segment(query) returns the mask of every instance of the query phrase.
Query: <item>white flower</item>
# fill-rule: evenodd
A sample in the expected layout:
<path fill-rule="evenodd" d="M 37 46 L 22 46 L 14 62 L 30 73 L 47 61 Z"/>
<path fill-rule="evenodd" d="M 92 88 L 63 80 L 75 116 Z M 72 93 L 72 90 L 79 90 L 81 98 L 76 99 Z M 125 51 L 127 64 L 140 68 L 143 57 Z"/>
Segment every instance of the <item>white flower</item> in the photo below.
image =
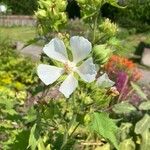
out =
<path fill-rule="evenodd" d="M 100 86 L 107 88 L 111 87 L 116 83 L 114 82 L 113 81 L 109 79 L 108 75 L 105 73 L 97 79 L 96 83 L 99 87 Z"/>
<path fill-rule="evenodd" d="M 3 12 L 1 13 L 5 13 L 7 9 L 8 8 L 4 5 L 0 5 L 0 13 Z"/>
<path fill-rule="evenodd" d="M 39 78 L 47 85 L 54 83 L 62 74 L 67 73 L 68 75 L 66 79 L 64 81 L 60 86 L 59 91 L 64 94 L 67 98 L 71 95 L 78 85 L 78 81 L 74 76 L 74 72 L 78 73 L 78 74 L 83 80 L 87 82 L 91 82 L 95 80 L 96 74 L 96 69 L 94 64 L 93 63 L 92 57 L 91 57 L 86 60 L 79 66 L 76 64 L 82 61 L 88 56 L 91 51 L 92 47 L 90 42 L 86 39 L 84 37 L 74 36 L 70 38 L 70 43 L 72 51 L 73 61 L 71 62 L 68 58 L 67 52 L 64 43 L 60 39 L 56 38 L 52 39 L 43 49 L 44 53 L 51 58 L 56 60 L 62 63 L 64 67 L 62 68 L 57 68 L 59 67 L 49 65 L 41 64 L 38 66 L 37 71 Z"/>

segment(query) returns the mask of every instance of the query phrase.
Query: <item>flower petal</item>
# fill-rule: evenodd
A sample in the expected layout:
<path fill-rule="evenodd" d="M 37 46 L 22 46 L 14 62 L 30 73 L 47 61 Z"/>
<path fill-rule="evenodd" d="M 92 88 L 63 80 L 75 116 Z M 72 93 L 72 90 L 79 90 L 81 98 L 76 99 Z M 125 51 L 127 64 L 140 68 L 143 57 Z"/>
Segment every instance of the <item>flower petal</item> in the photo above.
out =
<path fill-rule="evenodd" d="M 73 36 L 72 38 L 71 36 L 70 43 L 71 47 L 73 56 L 73 62 L 76 63 L 80 62 L 81 61 L 86 58 L 91 51 L 92 47 L 90 42 L 86 39 L 83 37 L 77 36 Z"/>
<path fill-rule="evenodd" d="M 58 39 L 59 38 L 56 38 L 52 39 L 49 43 L 44 46 L 43 50 L 45 54 L 51 58 L 64 63 L 68 60 L 67 53 L 65 46 L 62 40 Z"/>
<path fill-rule="evenodd" d="M 102 86 L 106 88 L 111 87 L 116 83 L 114 82 L 113 81 L 109 79 L 108 75 L 105 73 L 103 75 L 98 78 L 96 83 L 98 86 Z"/>
<path fill-rule="evenodd" d="M 78 85 L 78 81 L 76 80 L 72 74 L 70 74 L 61 85 L 59 89 L 60 92 L 64 94 L 66 98 L 69 98 L 70 94 L 71 95 Z"/>
<path fill-rule="evenodd" d="M 87 82 L 91 82 L 95 80 L 96 74 L 97 74 L 95 64 L 93 64 L 93 60 L 94 59 L 90 58 L 88 59 L 84 62 L 78 67 L 77 67 L 76 71 L 83 80 Z"/>
<path fill-rule="evenodd" d="M 51 84 L 57 80 L 64 72 L 65 71 L 61 68 L 60 68 L 53 66 L 42 64 L 40 64 L 37 68 L 37 73 L 40 79 L 47 85 Z"/>

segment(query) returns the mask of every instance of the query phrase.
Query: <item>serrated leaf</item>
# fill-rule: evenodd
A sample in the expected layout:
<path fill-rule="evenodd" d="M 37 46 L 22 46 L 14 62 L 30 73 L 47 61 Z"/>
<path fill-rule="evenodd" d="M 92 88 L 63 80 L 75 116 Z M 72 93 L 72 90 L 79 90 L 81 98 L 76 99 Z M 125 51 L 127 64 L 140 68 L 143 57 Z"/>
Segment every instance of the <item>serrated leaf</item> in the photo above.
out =
<path fill-rule="evenodd" d="M 16 135 L 15 140 L 14 142 L 9 145 L 9 146 L 11 149 L 12 150 L 25 150 L 28 145 L 29 133 L 29 131 L 28 130 L 24 130 L 20 132 Z"/>
<path fill-rule="evenodd" d="M 146 115 L 138 122 L 137 122 L 135 126 L 135 130 L 134 130 L 136 134 L 141 134 L 141 135 L 147 130 L 150 128 L 150 116 L 148 114 L 144 114 Z"/>
<path fill-rule="evenodd" d="M 132 82 L 131 83 L 132 88 L 136 91 L 139 96 L 144 99 L 147 99 L 147 96 L 146 95 L 141 89 L 138 85 Z"/>
<path fill-rule="evenodd" d="M 147 130 L 143 132 L 142 135 L 142 141 L 140 145 L 140 149 L 143 150 L 150 150 L 150 131 L 148 130 Z"/>
<path fill-rule="evenodd" d="M 145 101 L 141 103 L 139 107 L 140 110 L 150 110 L 150 101 Z"/>
<path fill-rule="evenodd" d="M 122 141 L 119 146 L 119 150 L 135 150 L 135 144 L 132 139 L 125 139 L 127 140 Z"/>
<path fill-rule="evenodd" d="M 27 114 L 24 118 L 28 124 L 29 123 L 35 121 L 37 117 L 37 113 L 35 109 L 33 108 L 35 107 L 30 107 L 27 113 Z"/>
<path fill-rule="evenodd" d="M 136 109 L 134 106 L 127 102 L 121 102 L 123 103 L 119 103 L 113 106 L 113 111 L 118 114 L 123 114 L 130 113 L 137 110 Z"/>
<path fill-rule="evenodd" d="M 37 124 L 34 124 L 32 128 L 31 129 L 29 139 L 28 149 L 30 146 L 31 150 L 35 150 L 37 146 L 38 137 L 36 132 L 36 128 Z"/>
<path fill-rule="evenodd" d="M 17 115 L 18 113 L 13 109 L 7 109 L 5 110 L 0 110 L 4 113 L 6 113 L 13 116 L 13 115 Z"/>
<path fill-rule="evenodd" d="M 116 134 L 118 130 L 117 126 L 115 124 L 112 119 L 109 118 L 107 114 L 103 113 L 96 113 L 92 114 L 92 119 L 90 125 L 91 130 L 97 133 L 98 135 L 103 136 L 103 137 L 114 145 L 117 150 L 118 148 L 118 144 L 116 136 Z"/>

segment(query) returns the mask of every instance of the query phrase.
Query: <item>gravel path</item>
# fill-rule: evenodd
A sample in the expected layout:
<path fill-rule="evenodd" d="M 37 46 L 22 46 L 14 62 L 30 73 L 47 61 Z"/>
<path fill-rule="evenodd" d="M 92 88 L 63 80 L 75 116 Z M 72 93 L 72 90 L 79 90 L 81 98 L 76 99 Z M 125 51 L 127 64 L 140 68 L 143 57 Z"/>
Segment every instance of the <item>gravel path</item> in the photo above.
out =
<path fill-rule="evenodd" d="M 34 45 L 30 45 L 26 47 L 24 47 L 24 43 L 18 42 L 17 41 L 16 46 L 17 51 L 18 51 L 22 54 L 26 56 L 28 56 L 35 60 L 38 60 L 36 61 L 40 60 L 40 56 L 42 52 L 42 47 L 40 46 Z"/>
<path fill-rule="evenodd" d="M 150 86 L 150 70 L 142 69 L 139 70 L 141 71 L 143 76 L 142 77 L 140 81 L 139 82 L 145 85 Z"/>

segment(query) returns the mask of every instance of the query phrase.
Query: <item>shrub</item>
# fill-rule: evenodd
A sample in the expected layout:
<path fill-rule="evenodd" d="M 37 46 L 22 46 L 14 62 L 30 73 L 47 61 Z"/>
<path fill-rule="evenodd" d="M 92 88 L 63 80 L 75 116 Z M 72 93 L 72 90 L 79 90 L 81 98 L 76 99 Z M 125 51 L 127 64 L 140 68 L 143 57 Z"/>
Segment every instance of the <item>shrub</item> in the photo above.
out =
<path fill-rule="evenodd" d="M 34 74 L 33 69 L 33 64 L 34 64 L 29 58 L 25 58 L 20 56 L 16 52 L 11 46 L 11 42 L 7 39 L 2 37 L 0 37 L 0 67 L 1 65 L 0 72 L 0 76 L 1 80 L 0 81 L 1 89 L 0 91 L 3 90 L 3 87 L 10 89 L 12 92 L 26 90 L 27 88 L 28 87 L 36 82 L 36 79 L 33 78 Z"/>
<path fill-rule="evenodd" d="M 18 3 L 18 0 L 3 0 L 3 4 L 4 3 L 9 7 L 7 8 L 11 9 L 13 14 L 24 15 L 32 15 L 37 8 L 37 0 L 31 0 L 33 1 L 29 0 L 20 0 Z"/>
<path fill-rule="evenodd" d="M 133 27 L 137 29 L 137 31 L 145 31 L 149 29 L 150 17 L 150 13 L 149 9 L 150 5 L 150 1 L 148 0 L 142 0 L 144 1 L 138 0 L 127 0 L 125 1 L 121 4 L 127 7 L 123 9 L 117 9 L 117 8 L 112 6 L 108 4 L 104 5 L 102 9 L 101 10 L 104 17 L 108 17 L 116 21 L 120 24 L 125 27 L 131 28 Z"/>

